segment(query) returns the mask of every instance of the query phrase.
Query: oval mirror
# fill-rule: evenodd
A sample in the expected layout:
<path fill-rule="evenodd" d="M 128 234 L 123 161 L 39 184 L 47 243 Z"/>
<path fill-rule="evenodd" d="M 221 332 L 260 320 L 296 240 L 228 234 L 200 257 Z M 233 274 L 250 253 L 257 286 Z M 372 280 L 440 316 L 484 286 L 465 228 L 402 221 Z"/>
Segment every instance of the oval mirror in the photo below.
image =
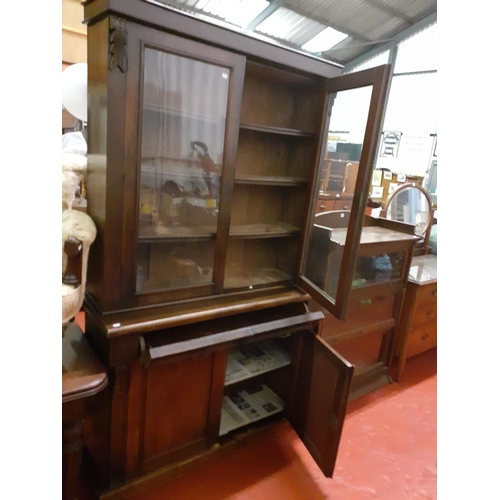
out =
<path fill-rule="evenodd" d="M 393 220 L 410 224 L 415 226 L 415 233 L 424 237 L 426 232 L 432 223 L 433 217 L 433 211 L 430 197 L 426 190 L 419 186 L 414 184 L 403 184 L 395 189 L 388 198 L 386 203 L 386 207 L 381 216 Z"/>

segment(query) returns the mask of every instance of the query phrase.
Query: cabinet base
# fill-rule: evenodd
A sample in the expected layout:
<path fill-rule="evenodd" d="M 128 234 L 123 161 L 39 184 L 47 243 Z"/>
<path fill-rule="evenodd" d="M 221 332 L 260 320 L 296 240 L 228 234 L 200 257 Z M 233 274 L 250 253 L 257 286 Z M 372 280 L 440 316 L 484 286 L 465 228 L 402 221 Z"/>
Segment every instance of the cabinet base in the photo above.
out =
<path fill-rule="evenodd" d="M 151 490 L 188 472 L 190 467 L 197 466 L 203 461 L 220 456 L 239 446 L 243 446 L 248 443 L 248 439 L 256 435 L 261 432 L 269 432 L 273 425 L 279 425 L 287 420 L 283 417 L 270 417 L 269 421 L 263 422 L 259 422 L 247 430 L 231 436 L 231 438 L 221 439 L 221 444 L 215 444 L 209 449 L 192 457 L 187 460 L 163 467 L 132 480 L 118 487 L 99 492 L 98 500 L 128 500 L 142 495 L 146 495 Z"/>

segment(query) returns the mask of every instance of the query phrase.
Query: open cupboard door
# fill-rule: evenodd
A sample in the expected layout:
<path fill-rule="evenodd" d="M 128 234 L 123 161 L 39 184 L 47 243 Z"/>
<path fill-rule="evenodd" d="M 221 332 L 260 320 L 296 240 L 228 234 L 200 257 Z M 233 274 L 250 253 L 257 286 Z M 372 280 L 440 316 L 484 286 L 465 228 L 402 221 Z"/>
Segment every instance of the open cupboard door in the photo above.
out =
<path fill-rule="evenodd" d="M 350 386 L 354 370 L 354 366 L 344 359 L 324 341 L 306 330 L 298 338 L 292 354 L 292 364 L 295 368 L 287 408 L 287 418 L 320 468 L 327 477 L 332 477 L 346 411 Z"/>
<path fill-rule="evenodd" d="M 352 287 L 357 285 L 355 275 L 357 255 L 371 183 L 372 173 L 381 126 L 382 115 L 388 87 L 390 64 L 331 79 L 327 82 L 328 104 L 323 131 L 323 140 L 311 196 L 310 214 L 305 234 L 302 259 L 298 282 L 299 286 L 336 317 L 342 320 L 346 319 L 348 300 Z M 352 208 L 345 210 L 334 209 L 329 213 L 314 214 L 320 196 L 325 196 L 348 201 Z M 331 232 L 325 231 L 325 227 L 336 230 Z"/>

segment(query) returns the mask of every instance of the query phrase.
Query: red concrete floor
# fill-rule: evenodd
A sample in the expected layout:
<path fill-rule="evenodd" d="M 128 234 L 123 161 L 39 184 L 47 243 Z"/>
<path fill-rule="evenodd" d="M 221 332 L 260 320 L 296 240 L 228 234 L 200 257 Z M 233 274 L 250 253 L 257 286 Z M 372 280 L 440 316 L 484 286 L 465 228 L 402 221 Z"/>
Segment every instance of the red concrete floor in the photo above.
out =
<path fill-rule="evenodd" d="M 380 499 L 389 500 L 417 500 L 437 498 L 436 455 L 437 427 L 436 418 L 437 396 L 437 363 L 436 348 L 408 360 L 401 383 L 394 383 L 349 403 L 333 479 L 325 478 L 289 424 L 283 420 L 263 430 L 243 445 L 232 449 L 222 456 L 212 457 L 194 465 L 177 477 L 146 493 L 125 495 L 132 500 L 321 500 L 325 499 L 350 500 Z"/>

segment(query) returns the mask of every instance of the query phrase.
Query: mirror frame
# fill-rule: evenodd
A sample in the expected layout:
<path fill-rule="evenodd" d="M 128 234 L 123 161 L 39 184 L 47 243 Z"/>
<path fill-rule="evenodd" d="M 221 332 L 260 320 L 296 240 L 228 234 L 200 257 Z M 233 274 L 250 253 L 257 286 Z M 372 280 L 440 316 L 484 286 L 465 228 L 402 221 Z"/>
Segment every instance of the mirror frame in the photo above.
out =
<path fill-rule="evenodd" d="M 421 186 L 414 183 L 404 183 L 399 186 L 390 194 L 386 200 L 385 206 L 382 209 L 380 216 L 389 220 L 394 220 L 387 218 L 387 208 L 395 197 L 404 190 L 411 188 L 417 189 L 419 191 L 424 195 L 427 200 L 429 207 L 429 216 L 423 232 L 424 241 L 423 242 L 424 248 L 424 252 L 427 253 L 428 243 L 430 235 L 430 230 L 434 216 L 434 211 L 429 193 Z"/>

